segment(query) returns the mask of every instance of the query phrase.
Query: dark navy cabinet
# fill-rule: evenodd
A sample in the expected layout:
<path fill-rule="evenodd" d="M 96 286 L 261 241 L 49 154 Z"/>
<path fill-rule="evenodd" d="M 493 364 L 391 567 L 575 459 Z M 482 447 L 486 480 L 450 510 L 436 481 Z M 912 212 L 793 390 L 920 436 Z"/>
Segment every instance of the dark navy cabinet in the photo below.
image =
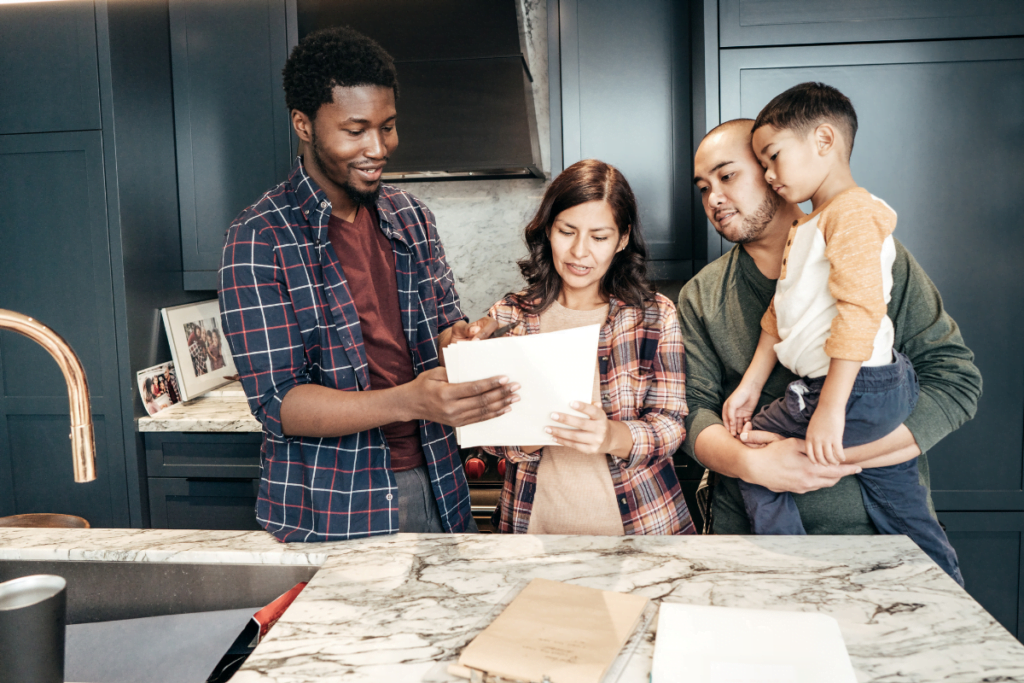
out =
<path fill-rule="evenodd" d="M 149 480 L 148 485 L 152 528 L 176 528 L 260 530 L 255 517 L 255 506 L 260 474 L 261 434 L 167 433 L 144 433 Z"/>
<path fill-rule="evenodd" d="M 958 323 L 984 377 L 984 390 L 976 417 L 928 453 L 934 504 L 960 557 L 967 590 L 1018 638 L 1023 634 L 1021 534 L 1024 528 L 1024 361 L 1019 349 L 1024 327 L 1019 311 L 1024 307 L 1024 233 L 1020 228 L 1024 207 L 1024 167 L 1017 161 L 1024 148 L 1024 4 L 994 0 L 977 3 L 875 2 L 756 2 L 749 0 L 704 2 L 705 44 L 703 54 L 707 127 L 736 117 L 754 117 L 773 96 L 798 83 L 815 79 L 834 85 L 850 97 L 857 110 L 860 125 L 850 165 L 857 182 L 889 203 L 899 215 L 896 234 L 936 283 L 948 311 Z M 709 241 L 709 259 L 732 246 Z"/>
<path fill-rule="evenodd" d="M 292 132 L 281 83 L 281 72 L 288 54 L 289 30 L 295 35 L 294 4 L 279 0 L 251 0 L 224 2 L 201 0 L 170 0 L 169 9 L 173 71 L 175 126 L 184 282 L 186 289 L 215 290 L 225 234 L 235 216 L 287 176 L 292 160 Z M 293 19 L 288 23 L 289 5 Z"/>
<path fill-rule="evenodd" d="M 627 3 L 616 0 L 562 0 L 548 12 L 557 11 L 560 89 L 553 89 L 552 111 L 561 110 L 561 166 L 556 172 L 582 159 L 596 158 L 618 167 L 628 180 L 639 202 L 644 235 L 649 247 L 656 279 L 682 280 L 692 276 L 695 251 L 691 226 L 691 126 L 689 14 L 686 4 L 663 0 L 647 0 Z"/>
<path fill-rule="evenodd" d="M 1024 318 L 1014 312 L 1024 309 L 1024 234 L 1018 229 L 1024 210 L 1024 167 L 1014 160 L 1024 153 L 1024 39 L 989 40 L 722 51 L 721 98 L 723 119 L 754 116 L 774 95 L 802 81 L 819 80 L 835 86 L 852 99 L 860 124 L 850 165 L 857 182 L 889 203 L 899 215 L 895 236 L 909 249 L 940 289 L 946 309 L 956 319 L 984 377 L 984 393 L 975 419 L 948 437 L 929 454 L 933 489 L 940 509 L 1024 509 L 1021 454 L 1024 441 L 1024 355 L 1019 351 L 1024 334 Z"/>
<path fill-rule="evenodd" d="M 59 3 L 18 3 L 0 10 L 0 53 L 2 57 L 0 72 L 0 134 L 9 134 L 100 129 L 99 75 L 97 65 L 97 39 L 93 5 L 92 1 L 73 0 Z"/>
<path fill-rule="evenodd" d="M 0 4 L 0 237 L 0 306 L 37 318 L 66 338 L 83 361 L 91 391 L 97 450 L 97 480 L 79 485 L 72 481 L 67 390 L 54 361 L 35 344 L 14 333 L 0 333 L 0 515 L 41 512 L 78 514 L 100 528 L 148 525 L 144 464 L 133 420 L 143 412 L 134 387 L 136 370 L 169 359 L 158 308 L 197 299 L 183 290 L 174 162 L 174 128 L 167 5 L 165 1 L 117 2 L 72 0 L 65 2 Z"/>
<path fill-rule="evenodd" d="M 1022 543 L 1024 536 L 1024 511 L 1002 511 L 998 512 L 939 512 L 939 519 L 945 525 L 949 539 L 957 551 L 967 591 L 1005 627 L 1020 639 L 1024 631 L 1024 593 L 1022 593 L 1024 565 L 1021 561 Z"/>
<path fill-rule="evenodd" d="M 27 313 L 57 330 L 75 348 L 89 378 L 98 455 L 96 482 L 74 485 L 69 444 L 68 400 L 63 375 L 49 354 L 33 341 L 11 332 L 0 333 L 0 372 L 3 378 L 0 406 L 0 493 L 0 515 L 33 512 L 74 512 L 99 527 L 128 524 L 121 405 L 118 376 L 101 131 L 82 132 L 0 136 L 0 225 L 4 226 L 4 246 L 0 251 L 0 307 Z"/>
<path fill-rule="evenodd" d="M 759 0 L 719 0 L 721 47 L 734 47 L 976 38 L 1019 35 L 1024 34 L 1024 18 L 1019 0 L 976 0 L 969 2 L 926 0 L 787 0 L 783 2 Z"/>

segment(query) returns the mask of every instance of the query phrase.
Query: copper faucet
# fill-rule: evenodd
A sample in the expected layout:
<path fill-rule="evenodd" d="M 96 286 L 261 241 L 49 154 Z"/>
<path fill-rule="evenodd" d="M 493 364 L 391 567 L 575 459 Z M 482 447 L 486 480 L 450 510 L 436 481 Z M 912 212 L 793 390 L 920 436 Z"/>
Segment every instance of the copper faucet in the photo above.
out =
<path fill-rule="evenodd" d="M 96 480 L 95 465 L 95 445 L 89 392 L 84 368 L 71 347 L 59 335 L 36 320 L 17 312 L 0 309 L 0 330 L 10 330 L 21 334 L 40 344 L 56 361 L 64 375 L 68 390 L 70 406 L 71 431 L 69 437 L 71 441 L 75 482 L 82 483 Z"/>

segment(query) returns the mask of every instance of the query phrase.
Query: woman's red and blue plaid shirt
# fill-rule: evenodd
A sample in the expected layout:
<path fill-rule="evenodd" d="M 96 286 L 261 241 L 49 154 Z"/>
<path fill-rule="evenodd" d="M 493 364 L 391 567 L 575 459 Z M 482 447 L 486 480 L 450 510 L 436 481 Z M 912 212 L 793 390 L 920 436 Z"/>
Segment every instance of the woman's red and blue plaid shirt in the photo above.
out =
<path fill-rule="evenodd" d="M 628 458 L 607 457 L 625 534 L 692 534 L 696 532 L 674 468 L 673 455 L 686 435 L 683 422 L 686 413 L 684 348 L 675 305 L 660 293 L 644 308 L 626 305 L 612 296 L 607 320 L 601 328 L 599 342 L 600 389 L 602 405 L 609 419 L 621 421 L 629 427 L 634 443 Z M 537 484 L 537 472 L 543 451 L 528 453 L 517 447 L 488 447 L 484 450 L 507 459 L 503 488 L 492 520 L 500 533 L 527 533 Z M 525 320 L 509 333 L 515 335 L 540 333 L 540 315 L 525 313 L 510 296 L 492 306 L 489 314 L 501 325 Z"/>
<path fill-rule="evenodd" d="M 286 436 L 281 429 L 280 412 L 283 399 L 294 386 L 310 383 L 347 391 L 371 390 L 366 353 L 351 290 L 327 235 L 331 206 L 325 194 L 307 174 L 299 158 L 288 180 L 267 193 L 234 220 L 227 233 L 220 273 L 219 301 L 224 328 L 251 410 L 263 426 L 262 474 L 255 514 L 261 525 L 282 541 L 329 541 L 398 532 L 398 490 L 386 442 L 379 428 L 335 438 Z M 402 321 L 416 374 L 438 366 L 438 333 L 464 318 L 432 212 L 410 193 L 383 185 L 377 203 L 380 227 L 393 246 Z M 464 532 L 471 518 L 469 492 L 453 430 L 437 423 L 420 421 L 420 435 L 431 481 L 444 527 L 451 532 Z"/>

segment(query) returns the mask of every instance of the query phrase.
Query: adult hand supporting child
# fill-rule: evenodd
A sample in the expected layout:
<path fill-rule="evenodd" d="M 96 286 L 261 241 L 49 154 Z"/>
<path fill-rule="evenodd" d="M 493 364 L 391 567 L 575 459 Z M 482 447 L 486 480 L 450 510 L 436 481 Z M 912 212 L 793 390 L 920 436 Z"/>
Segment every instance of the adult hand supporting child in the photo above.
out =
<path fill-rule="evenodd" d="M 805 493 L 834 486 L 841 478 L 858 473 L 861 468 L 853 464 L 831 465 L 815 465 L 806 455 L 806 445 L 803 440 L 791 438 L 783 439 L 765 432 L 749 431 L 747 438 L 750 446 L 730 434 L 722 424 L 706 427 L 698 436 L 696 445 L 702 464 L 720 474 L 758 484 L 775 492 Z"/>

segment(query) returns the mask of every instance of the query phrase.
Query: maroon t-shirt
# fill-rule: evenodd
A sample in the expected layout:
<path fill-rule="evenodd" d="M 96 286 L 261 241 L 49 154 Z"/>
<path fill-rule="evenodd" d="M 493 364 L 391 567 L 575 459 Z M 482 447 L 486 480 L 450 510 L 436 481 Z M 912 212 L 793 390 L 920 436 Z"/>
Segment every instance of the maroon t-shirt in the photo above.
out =
<path fill-rule="evenodd" d="M 380 229 L 376 211 L 360 207 L 353 223 L 331 215 L 328 225 L 328 237 L 338 257 L 358 314 L 368 362 L 371 389 L 378 390 L 405 384 L 415 379 L 410 350 L 402 326 L 394 258 L 391 242 Z M 416 420 L 407 422 L 396 422 L 381 427 L 391 452 L 391 467 L 393 471 L 407 470 L 425 464 L 418 424 Z"/>

